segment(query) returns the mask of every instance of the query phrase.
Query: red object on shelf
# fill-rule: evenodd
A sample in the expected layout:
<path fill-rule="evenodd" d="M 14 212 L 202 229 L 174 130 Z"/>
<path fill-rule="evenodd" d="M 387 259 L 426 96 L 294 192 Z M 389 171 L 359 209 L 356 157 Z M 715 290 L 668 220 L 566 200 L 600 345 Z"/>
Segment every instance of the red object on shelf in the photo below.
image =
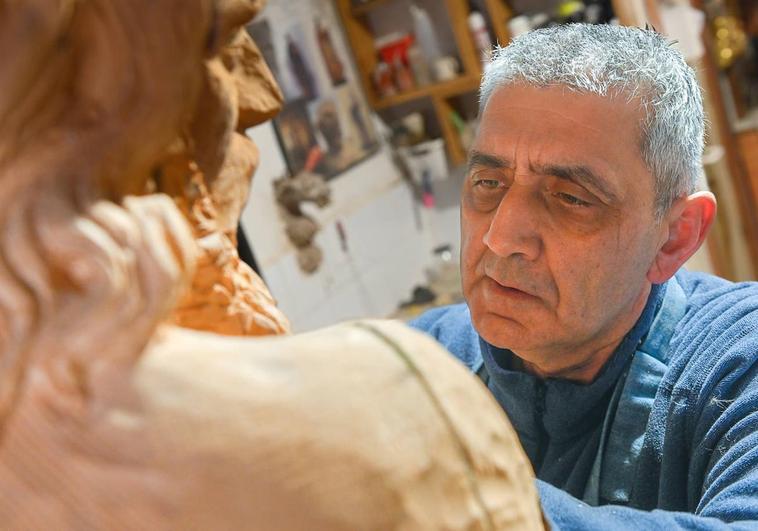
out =
<path fill-rule="evenodd" d="M 389 65 L 393 64 L 396 57 L 399 57 L 407 65 L 407 52 L 414 41 L 412 34 L 405 34 L 393 33 L 375 41 L 376 48 L 382 60 Z"/>

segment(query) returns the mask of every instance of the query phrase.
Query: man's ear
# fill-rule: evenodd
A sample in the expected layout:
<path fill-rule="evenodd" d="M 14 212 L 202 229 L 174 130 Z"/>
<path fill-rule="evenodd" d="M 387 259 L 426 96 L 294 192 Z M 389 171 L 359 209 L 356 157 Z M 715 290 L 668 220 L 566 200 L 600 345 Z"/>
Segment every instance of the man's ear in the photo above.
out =
<path fill-rule="evenodd" d="M 647 278 L 651 283 L 660 284 L 671 278 L 690 256 L 694 254 L 703 242 L 715 217 L 716 211 L 716 200 L 712 193 L 703 191 L 683 198 L 674 203 L 663 222 L 665 239 L 662 243 L 647 274 Z"/>

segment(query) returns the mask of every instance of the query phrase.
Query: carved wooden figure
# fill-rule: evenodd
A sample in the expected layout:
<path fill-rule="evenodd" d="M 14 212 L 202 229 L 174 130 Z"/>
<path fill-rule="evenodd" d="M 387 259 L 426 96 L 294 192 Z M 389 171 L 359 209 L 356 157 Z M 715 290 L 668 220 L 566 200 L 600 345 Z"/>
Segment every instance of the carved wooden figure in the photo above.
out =
<path fill-rule="evenodd" d="M 393 322 L 357 322 L 302 335 L 263 338 L 229 337 L 286 331 L 288 326 L 260 281 L 234 260 L 232 235 L 258 154 L 239 131 L 276 113 L 281 97 L 253 43 L 238 29 L 261 8 L 261 2 L 238 0 L 0 0 L 0 174 L 0 526 L 4 529 L 143 529 L 539 529 L 542 523 L 531 472 L 513 430 L 487 391 L 432 340 Z"/>

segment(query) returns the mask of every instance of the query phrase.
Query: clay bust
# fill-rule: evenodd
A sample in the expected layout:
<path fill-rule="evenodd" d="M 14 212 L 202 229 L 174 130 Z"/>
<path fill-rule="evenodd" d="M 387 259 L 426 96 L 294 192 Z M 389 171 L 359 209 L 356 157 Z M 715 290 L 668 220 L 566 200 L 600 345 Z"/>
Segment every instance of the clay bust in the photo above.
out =
<path fill-rule="evenodd" d="M 352 323 L 304 335 L 252 339 L 228 335 L 281 332 L 288 327 L 260 282 L 235 261 L 231 235 L 257 154 L 237 131 L 275 113 L 281 99 L 254 46 L 238 29 L 261 8 L 261 2 L 235 0 L 31 0 L 6 4 L 0 11 L 0 45 L 8 52 L 0 67 L 0 201 L 2 205 L 0 426 L 0 519 L 3 529 L 534 529 L 543 526 L 530 469 L 505 416 L 481 385 L 430 339 L 393 322 Z M 185 323 L 200 329 L 205 318 L 212 333 L 175 326 Z"/>

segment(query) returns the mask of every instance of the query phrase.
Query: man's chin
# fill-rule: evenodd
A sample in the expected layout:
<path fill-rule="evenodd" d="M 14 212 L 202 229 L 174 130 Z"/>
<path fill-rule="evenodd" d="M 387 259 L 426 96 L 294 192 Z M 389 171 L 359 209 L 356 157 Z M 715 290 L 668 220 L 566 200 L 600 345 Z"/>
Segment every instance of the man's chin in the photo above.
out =
<path fill-rule="evenodd" d="M 472 322 L 476 331 L 486 342 L 494 346 L 511 350 L 528 348 L 530 332 L 523 324 L 512 318 L 485 311 L 481 315 L 477 315 L 472 309 Z"/>

